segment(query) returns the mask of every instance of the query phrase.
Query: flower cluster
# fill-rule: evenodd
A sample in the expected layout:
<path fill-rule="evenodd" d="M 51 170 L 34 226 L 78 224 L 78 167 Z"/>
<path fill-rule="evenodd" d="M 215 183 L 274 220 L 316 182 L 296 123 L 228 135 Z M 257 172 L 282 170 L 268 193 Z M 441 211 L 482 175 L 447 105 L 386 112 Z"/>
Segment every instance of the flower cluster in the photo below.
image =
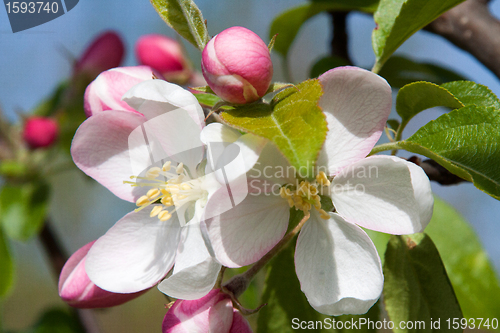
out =
<path fill-rule="evenodd" d="M 74 138 L 71 151 L 75 164 L 121 199 L 135 203 L 137 208 L 122 218 L 103 236 L 76 252 L 68 262 L 61 276 L 60 294 L 70 305 L 92 307 L 117 305 L 135 297 L 159 283 L 158 288 L 167 295 L 178 298 L 168 312 L 163 323 L 163 332 L 209 332 L 216 326 L 218 332 L 251 332 L 248 324 L 239 311 L 233 308 L 233 298 L 219 289 L 213 289 L 222 266 L 239 267 L 255 263 L 280 242 L 287 231 L 291 208 L 302 212 L 307 219 L 300 232 L 295 249 L 295 267 L 302 289 L 312 307 L 326 315 L 363 314 L 379 299 L 383 284 L 382 268 L 375 246 L 362 228 L 393 234 L 408 234 L 422 231 L 430 220 L 433 204 L 429 181 L 421 168 L 400 158 L 385 156 L 367 156 L 380 137 L 391 109 L 391 89 L 384 79 L 368 71 L 353 67 L 344 67 L 331 70 L 318 77 L 324 91 L 319 103 L 328 124 L 327 136 L 316 162 L 314 176 L 307 179 L 296 173 L 284 174 L 270 173 L 273 168 L 287 169 L 291 166 L 273 143 L 256 135 L 239 131 L 221 123 L 205 124 L 203 111 L 195 96 L 181 87 L 163 80 L 159 73 L 152 79 L 153 68 L 144 66 L 117 68 L 104 72 L 86 89 L 85 110 L 88 118 L 79 128 Z M 240 26 L 222 32 L 210 41 L 203 52 L 202 69 L 208 83 L 214 92 L 229 102 L 239 104 L 256 101 L 266 93 L 272 76 L 272 68 L 267 47 L 258 36 Z M 143 49 L 158 42 L 157 53 L 163 54 L 171 42 L 155 36 L 141 40 L 138 55 L 146 63 L 157 59 Z M 263 185 L 269 183 L 280 190 L 276 193 L 270 193 Z M 374 169 L 373 173 L 360 175 L 359 169 Z M 242 51 L 241 45 L 251 45 L 251 51 Z M 178 61 L 174 67 L 183 70 L 183 61 Z"/>

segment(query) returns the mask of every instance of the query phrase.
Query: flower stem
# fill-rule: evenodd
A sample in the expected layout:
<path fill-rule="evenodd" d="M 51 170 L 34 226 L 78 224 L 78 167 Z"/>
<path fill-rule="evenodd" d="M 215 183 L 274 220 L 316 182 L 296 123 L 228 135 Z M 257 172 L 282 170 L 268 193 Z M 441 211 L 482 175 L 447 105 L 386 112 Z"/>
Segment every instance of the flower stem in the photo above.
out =
<path fill-rule="evenodd" d="M 395 142 L 390 142 L 382 144 L 375 146 L 369 154 L 368 156 L 370 156 L 378 153 L 384 151 L 400 149 L 399 142 L 397 141 Z"/>
<path fill-rule="evenodd" d="M 255 275 L 276 255 L 296 236 L 310 216 L 310 212 L 304 216 L 302 220 L 287 234 L 267 253 L 249 269 L 243 273 L 239 275 L 235 276 L 222 286 L 223 288 L 233 294 L 236 298 L 240 296 L 247 288 L 249 284 Z"/>

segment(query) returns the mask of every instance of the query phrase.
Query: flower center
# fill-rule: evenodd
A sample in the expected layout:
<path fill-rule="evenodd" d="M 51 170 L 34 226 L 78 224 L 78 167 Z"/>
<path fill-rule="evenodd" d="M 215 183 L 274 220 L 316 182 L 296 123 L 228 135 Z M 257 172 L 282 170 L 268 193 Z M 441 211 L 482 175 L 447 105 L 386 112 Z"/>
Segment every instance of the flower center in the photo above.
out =
<path fill-rule="evenodd" d="M 170 160 L 161 167 L 151 167 L 146 173 L 145 177 L 132 176 L 131 179 L 139 179 L 143 182 L 136 182 L 124 181 L 132 186 L 151 187 L 147 194 L 140 197 L 135 204 L 139 207 L 135 211 L 139 211 L 149 206 L 154 203 L 161 203 L 161 205 L 155 205 L 151 211 L 150 216 L 152 217 L 157 216 L 160 221 L 166 221 L 170 219 L 177 208 L 169 211 L 168 208 L 174 206 L 179 207 L 191 201 L 195 201 L 206 197 L 207 191 L 202 188 L 202 179 L 191 179 L 182 162 L 175 167 L 175 173 L 171 171 L 172 168 Z"/>
<path fill-rule="evenodd" d="M 320 214 L 320 218 L 326 219 L 330 218 L 329 214 L 321 208 L 321 199 L 319 193 L 323 192 L 323 188 L 329 186 L 330 182 L 322 170 L 317 176 L 315 182 L 311 183 L 308 181 L 301 181 L 298 187 L 292 190 L 290 186 L 283 186 L 280 190 L 280 196 L 288 201 L 290 207 L 294 207 L 299 210 L 302 210 L 306 214 L 314 207 Z"/>

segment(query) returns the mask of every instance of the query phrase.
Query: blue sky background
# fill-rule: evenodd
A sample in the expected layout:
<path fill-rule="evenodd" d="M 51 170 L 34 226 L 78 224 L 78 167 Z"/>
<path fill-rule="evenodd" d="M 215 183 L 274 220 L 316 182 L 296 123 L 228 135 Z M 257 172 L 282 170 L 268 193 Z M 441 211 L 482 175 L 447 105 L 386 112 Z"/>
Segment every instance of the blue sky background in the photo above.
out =
<path fill-rule="evenodd" d="M 71 74 L 71 66 L 65 50 L 76 56 L 82 52 L 94 36 L 107 29 L 113 29 L 123 37 L 126 43 L 126 59 L 124 65 L 136 65 L 132 46 L 142 34 L 161 33 L 171 36 L 176 35 L 160 18 L 147 0 L 94 1 L 81 0 L 75 8 L 63 16 L 45 24 L 16 34 L 12 34 L 4 6 L 0 7 L 0 105 L 11 121 L 18 119 L 16 113 L 28 111 L 50 93 L 57 83 Z M 55 190 L 53 195 L 52 218 L 65 245 L 71 252 L 100 236 L 133 206 L 113 197 L 107 190 L 89 181 L 76 172 L 70 172 L 53 179 Z M 44 263 L 44 257 L 37 241 L 33 240 L 25 244 L 14 243 L 14 251 L 19 263 L 17 288 L 4 305 L 6 319 L 5 328 L 21 328 L 31 324 L 44 306 L 61 304 L 56 294 L 55 285 Z M 210 34 L 214 35 L 226 28 L 236 25 L 244 26 L 256 32 L 267 42 L 268 29 L 273 17 L 285 9 L 303 2 L 299 0 L 220 0 L 216 1 L 196 0 L 207 21 Z M 468 184 L 446 187 L 433 184 L 434 192 L 453 204 L 471 223 L 481 239 L 496 267 L 500 272 L 500 245 L 498 241 L 500 232 L 500 203 Z M 471 56 L 455 47 L 445 40 L 426 32 L 419 32 L 408 40 L 397 52 L 419 61 L 431 62 L 445 66 L 479 83 L 489 86 L 492 91 L 500 95 L 500 81 Z M 158 291 L 152 291 L 146 296 L 118 308 L 98 313 L 98 320 L 104 332 L 125 331 L 148 331 L 145 325 L 151 325 L 151 331 L 158 331 L 164 312 L 162 305 L 167 302 Z M 327 53 L 330 35 L 329 18 L 321 14 L 306 24 L 291 49 L 291 65 L 293 76 L 296 81 L 305 79 L 314 60 Z M 356 65 L 370 68 L 375 60 L 371 46 L 371 32 L 374 27 L 373 18 L 364 14 L 351 14 L 348 23 L 351 57 Z M 431 110 L 421 114 L 409 124 L 404 136 L 410 135 L 426 122 L 440 115 L 441 110 Z M 274 54 L 275 80 L 282 80 L 280 58 Z M 199 52 L 189 45 L 188 50 L 195 64 L 199 67 Z M 500 1 L 492 1 L 491 8 L 494 14 L 500 17 Z M 135 320 L 123 324 L 120 317 L 125 315 Z M 150 318 L 148 323 L 144 324 L 144 318 Z"/>

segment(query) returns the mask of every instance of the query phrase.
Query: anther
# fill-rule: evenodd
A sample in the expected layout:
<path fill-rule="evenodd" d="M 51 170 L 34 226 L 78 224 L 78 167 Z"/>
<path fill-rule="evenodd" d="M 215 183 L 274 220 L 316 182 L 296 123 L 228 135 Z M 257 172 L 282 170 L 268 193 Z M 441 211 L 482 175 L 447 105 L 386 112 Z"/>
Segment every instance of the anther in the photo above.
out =
<path fill-rule="evenodd" d="M 164 221 L 165 221 L 169 220 L 172 216 L 168 211 L 164 210 L 162 211 L 158 214 L 158 216 L 159 220 L 163 222 Z"/>
<path fill-rule="evenodd" d="M 142 206 L 149 203 L 149 198 L 146 196 L 142 196 L 136 201 L 136 205 L 138 206 Z"/>
<path fill-rule="evenodd" d="M 317 176 L 316 175 L 316 180 L 320 185 L 325 186 L 330 186 L 330 182 L 327 177 L 325 173 L 322 171 L 321 170 Z"/>
<path fill-rule="evenodd" d="M 161 170 L 159 167 L 154 167 L 152 168 L 151 168 L 147 171 L 146 176 L 148 178 L 156 178 L 158 177 Z"/>
<path fill-rule="evenodd" d="M 179 175 L 182 174 L 184 168 L 184 164 L 181 162 L 176 168 L 177 175 L 178 173 Z"/>
<path fill-rule="evenodd" d="M 170 170 L 171 166 L 171 161 L 167 161 L 162 167 L 162 171 L 166 172 Z"/>
<path fill-rule="evenodd" d="M 160 190 L 156 188 L 152 188 L 154 189 L 150 189 L 147 193 L 146 196 L 151 200 L 155 198 L 160 194 Z"/>
<path fill-rule="evenodd" d="M 162 210 L 162 206 L 158 206 L 160 205 L 156 206 L 152 209 L 152 210 L 150 214 L 150 217 L 153 217 L 159 214 Z"/>

